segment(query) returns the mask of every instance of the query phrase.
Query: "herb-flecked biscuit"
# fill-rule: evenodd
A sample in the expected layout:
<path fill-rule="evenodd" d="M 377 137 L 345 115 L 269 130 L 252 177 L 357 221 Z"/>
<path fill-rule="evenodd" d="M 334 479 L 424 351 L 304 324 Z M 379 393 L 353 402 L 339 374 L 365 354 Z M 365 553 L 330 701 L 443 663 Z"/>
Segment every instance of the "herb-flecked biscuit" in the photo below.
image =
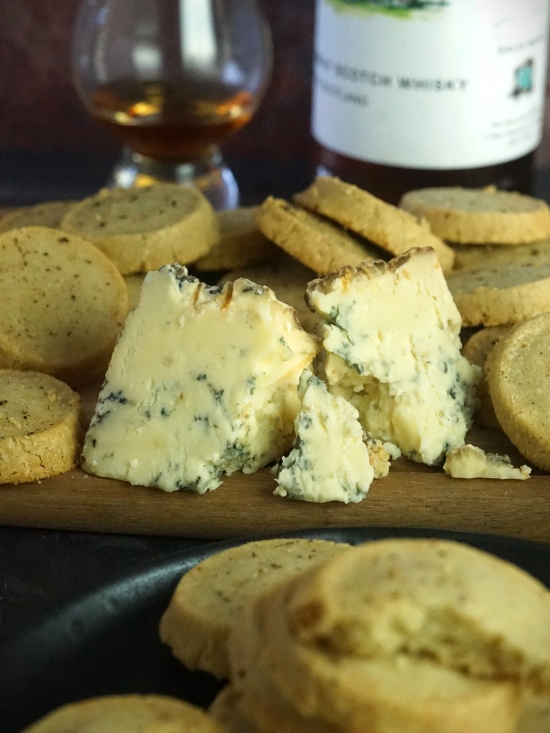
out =
<path fill-rule="evenodd" d="M 457 271 L 447 276 L 447 284 L 462 318 L 462 326 L 493 326 L 513 324 L 550 310 L 550 263 L 538 265 L 528 264 L 497 267 L 481 267 L 476 269 Z"/>
<path fill-rule="evenodd" d="M 232 696 L 239 707 L 246 711 L 248 719 L 264 733 L 274 733 L 281 731 L 288 733 L 340 733 L 340 727 L 325 721 L 321 717 L 302 715 L 288 698 L 283 695 L 275 684 L 271 672 L 271 662 L 269 651 L 266 647 L 263 629 L 257 621 L 256 604 L 260 602 L 263 592 L 244 609 L 240 622 L 234 625 L 228 640 L 228 651 L 230 663 Z M 285 587 L 291 578 L 282 579 L 272 587 Z M 308 569 L 301 571 L 307 573 Z M 270 592 L 269 587 L 265 592 Z"/>
<path fill-rule="evenodd" d="M 456 244 L 451 245 L 455 253 L 454 270 L 473 269 L 480 267 L 496 267 L 512 265 L 533 264 L 546 264 L 550 262 L 550 238 L 537 242 L 512 246 L 496 244 L 492 245 L 478 245 Z"/>
<path fill-rule="evenodd" d="M 462 543 L 440 540 L 390 539 L 358 545 L 352 553 L 341 554 L 312 570 L 291 599 L 289 610 L 293 632 L 296 638 L 307 644 L 323 643 L 326 649 L 339 653 L 371 658 L 405 654 L 415 657 L 426 656 L 440 665 L 486 679 L 512 679 L 528 688 L 550 692 L 550 591 L 531 575 L 512 564 Z M 512 596 L 516 600 L 512 606 L 506 602 Z M 415 620 L 414 626 L 407 624 L 407 617 Z"/>
<path fill-rule="evenodd" d="M 550 363 L 550 313 L 545 313 L 513 327 L 508 334 L 497 343 L 487 358 L 486 367 L 488 385 L 496 416 L 504 432 L 524 457 L 543 470 L 550 470 L 550 392 L 547 381 L 548 367 Z"/>
<path fill-rule="evenodd" d="M 128 310 L 128 292 L 123 278 L 111 260 L 89 242 L 61 231 L 44 227 L 26 227 L 0 234 L 0 368 L 27 369 L 50 373 L 74 387 L 92 381 L 104 373 Z"/>
<path fill-rule="evenodd" d="M 117 266 L 122 274 L 131 274 L 153 270 L 171 263 L 187 264 L 206 254 L 219 239 L 219 231 L 215 212 L 205 196 L 195 188 L 165 183 L 159 183 L 154 185 L 131 189 L 104 189 L 75 205 L 63 219 L 61 226 L 63 230 L 88 239 L 105 253 Z"/>
<path fill-rule="evenodd" d="M 182 577 L 161 620 L 160 627 L 160 639 L 171 648 L 174 655 L 190 669 L 198 669 L 209 672 L 220 678 L 228 678 L 230 673 L 227 651 L 227 640 L 232 627 L 239 623 L 245 606 L 266 588 L 276 582 L 341 551 L 345 545 L 321 540 L 291 539 L 277 539 L 247 543 L 224 551 L 202 561 Z"/>
<path fill-rule="evenodd" d="M 0 483 L 20 483 L 34 481 L 63 473 L 78 465 L 83 436 L 83 429 L 80 423 L 80 398 L 69 386 L 46 374 L 28 371 L 0 370 Z"/>
<path fill-rule="evenodd" d="M 262 594 L 253 608 L 265 658 L 269 660 L 269 675 L 278 692 L 305 719 L 317 718 L 345 733 L 397 733 L 405 730 L 409 733 L 465 733 L 473 729 L 478 733 L 513 733 L 519 710 L 519 694 L 511 681 L 478 677 L 439 663 L 428 655 L 408 654 L 406 650 L 372 656 L 341 651 L 333 645 L 338 639 L 338 631 L 330 632 L 322 641 L 299 639 L 300 628 L 295 622 L 322 620 L 324 607 L 311 604 L 300 619 L 294 613 L 294 599 L 302 587 L 308 583 L 311 574 L 307 572 Z M 373 612 L 367 615 L 378 619 L 382 635 L 409 631 L 414 637 L 414 629 L 423 620 L 416 615 L 407 615 L 404 601 L 403 616 L 405 621 L 401 629 L 391 616 L 378 611 L 376 604 L 376 589 L 361 584 L 356 590 L 358 596 L 363 595 L 366 610 L 372 605 Z M 385 579 L 381 569 L 380 582 Z"/>
<path fill-rule="evenodd" d="M 550 237 L 550 208 L 544 201 L 515 192 L 503 191 L 494 188 L 476 189 L 457 187 L 438 187 L 421 189 L 408 192 L 401 199 L 399 206 L 413 214 L 427 219 L 434 233 L 445 240 L 470 244 L 490 244 L 515 245 L 533 242 Z"/>
<path fill-rule="evenodd" d="M 480 329 L 470 336 L 465 342 L 462 348 L 462 354 L 472 363 L 484 369 L 486 360 L 491 350 L 511 329 L 511 325 L 504 326 L 491 326 Z M 495 430 L 502 430 L 496 417 L 489 391 L 486 376 L 484 372 L 477 386 L 477 395 L 479 402 L 478 408 L 474 414 L 474 422 L 487 428 Z"/>
<path fill-rule="evenodd" d="M 404 211 L 377 198 L 368 192 L 354 185 L 346 183 L 334 177 L 318 177 L 308 188 L 293 197 L 296 202 L 307 209 L 327 217 L 353 232 L 367 239 L 393 255 L 400 255 L 412 248 L 423 247 L 432 247 L 435 251 L 444 272 L 451 271 L 454 260 L 454 251 L 431 231 L 427 223 Z"/>
<path fill-rule="evenodd" d="M 356 265 L 362 262 L 380 258 L 380 254 L 367 244 L 362 242 L 339 226 L 311 212 L 307 211 L 279 198 L 269 197 L 258 207 L 256 218 L 258 226 L 265 236 L 304 265 L 320 275 L 327 274 L 346 265 Z"/>
<path fill-rule="evenodd" d="M 305 297 L 307 283 L 316 278 L 316 273 L 289 256 L 282 252 L 270 262 L 254 267 L 227 272 L 219 281 L 219 285 L 243 277 L 261 285 L 269 287 L 275 294 L 277 299 L 291 306 L 296 310 L 300 323 L 306 331 L 313 333 L 319 318 L 306 304 Z"/>
<path fill-rule="evenodd" d="M 248 267 L 271 259 L 279 252 L 279 248 L 267 239 L 259 229 L 255 220 L 256 207 L 242 207 L 237 209 L 220 211 L 216 214 L 220 232 L 219 241 L 215 243 L 207 254 L 200 258 L 194 263 L 194 267 L 200 271 L 228 270 Z"/>
<path fill-rule="evenodd" d="M 77 202 L 75 201 L 50 201 L 39 204 L 18 208 L 4 215 L 0 220 L 0 233 L 26 226 L 44 226 L 52 228 L 59 228 L 64 217 Z"/>
<path fill-rule="evenodd" d="M 55 710 L 25 729 L 21 733 L 228 733 L 227 728 L 217 721 L 201 708 L 176 698 L 153 694 L 146 695 L 129 694 L 97 697 L 68 704 Z"/>

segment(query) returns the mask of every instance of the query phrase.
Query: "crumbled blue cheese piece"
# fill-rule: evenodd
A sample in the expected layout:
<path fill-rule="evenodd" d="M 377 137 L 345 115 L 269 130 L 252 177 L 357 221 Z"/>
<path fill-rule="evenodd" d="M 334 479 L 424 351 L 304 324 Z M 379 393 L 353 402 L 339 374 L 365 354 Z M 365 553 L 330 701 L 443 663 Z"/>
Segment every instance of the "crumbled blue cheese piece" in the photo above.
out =
<path fill-rule="evenodd" d="M 513 466 L 508 455 L 502 455 L 486 453 L 480 448 L 471 444 L 467 444 L 453 449 L 447 453 L 446 459 L 443 467 L 446 474 L 454 478 L 470 479 L 475 478 L 506 479 L 524 480 L 529 478 L 532 469 L 525 464 L 517 468 Z"/>
<path fill-rule="evenodd" d="M 295 421 L 296 436 L 293 449 L 274 470 L 278 485 L 273 494 L 316 503 L 339 501 L 346 503 L 361 501 L 366 495 L 374 477 L 374 470 L 371 464 L 364 432 L 358 420 L 357 410 L 345 399 L 330 394 L 324 383 L 306 369 L 301 377 L 298 392 L 303 405 Z"/>
<path fill-rule="evenodd" d="M 309 284 L 306 297 L 309 306 L 323 318 L 322 337 L 326 354 L 322 368 L 330 391 L 351 401 L 358 410 L 363 427 L 376 438 L 396 445 L 408 459 L 428 464 L 439 463 L 449 449 L 463 444 L 476 405 L 475 388 L 482 371 L 462 357 L 460 338 L 461 318 L 446 283 L 436 256 L 431 248 L 412 250 L 388 263 L 379 261 L 346 268 Z"/>
<path fill-rule="evenodd" d="M 299 326 L 293 310 L 276 299 L 272 291 L 241 278 L 220 288 L 208 286 L 189 276 L 185 267 L 174 265 L 146 274 L 138 306 L 128 317 L 113 354 L 83 448 L 83 468 L 90 473 L 171 491 L 186 487 L 201 493 L 218 487 L 225 476 L 239 470 L 250 473 L 283 455 L 294 437 L 293 423 L 300 406 L 297 387 L 301 371 L 310 364 L 319 348 L 318 341 Z"/>

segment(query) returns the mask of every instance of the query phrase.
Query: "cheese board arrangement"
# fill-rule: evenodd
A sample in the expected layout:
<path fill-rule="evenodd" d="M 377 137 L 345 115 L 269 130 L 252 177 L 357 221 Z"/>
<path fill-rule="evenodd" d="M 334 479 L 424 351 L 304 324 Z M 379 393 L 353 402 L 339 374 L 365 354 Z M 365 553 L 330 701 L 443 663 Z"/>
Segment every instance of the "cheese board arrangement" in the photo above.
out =
<path fill-rule="evenodd" d="M 510 261 L 498 267 L 506 282 L 487 288 L 490 307 L 480 310 L 478 287 L 472 317 L 470 291 L 460 278 L 466 271 L 476 283 L 487 275 L 485 267 L 452 269 L 467 240 L 456 246 L 438 239 L 426 221 L 335 179 L 319 179 L 289 203 L 268 199 L 256 210 L 245 211 L 238 226 L 228 219 L 225 226 L 224 268 L 234 265 L 216 286 L 202 283 L 181 264 L 165 266 L 142 279 L 156 235 L 161 233 L 168 252 L 172 228 L 180 239 L 190 217 L 193 238 L 209 233 L 204 250 L 191 247 L 188 266 L 214 272 L 222 220 L 193 195 L 189 213 L 179 191 L 100 192 L 44 228 L 41 211 L 0 235 L 0 246 L 17 261 L 24 247 L 28 272 L 47 255 L 59 257 L 82 235 L 97 249 L 97 271 L 111 277 L 109 296 L 92 292 L 85 302 L 85 276 L 73 262 L 70 271 L 81 285 L 65 294 L 44 285 L 42 308 L 25 296 L 16 304 L 25 317 L 0 331 L 3 370 L 40 370 L 63 379 L 80 394 L 85 441 L 73 438 L 71 465 L 48 472 L 42 452 L 37 467 L 29 470 L 26 452 L 22 470 L 0 487 L 0 525 L 219 539 L 324 527 L 427 527 L 485 533 L 550 542 L 547 493 L 550 489 L 543 453 L 529 454 L 530 434 L 520 453 L 501 428 L 485 419 L 473 420 L 476 385 L 482 393 L 484 358 L 474 365 L 460 353 L 460 329 L 466 324 L 480 330 L 504 326 L 515 332 L 521 320 L 545 316 L 546 299 L 526 296 L 546 289 L 544 236 L 550 236 L 550 210 L 544 202 L 513 194 L 489 193 L 484 228 L 506 227 L 509 215 L 535 218 L 533 251 L 525 253 L 525 238 L 499 246 L 532 258 L 518 283 L 506 281 L 518 267 Z M 99 298 L 103 303 L 102 318 L 119 331 L 122 311 L 131 311 L 115 346 L 112 332 L 105 343 L 78 332 L 80 324 L 73 318 L 70 326 L 41 328 L 39 347 L 18 348 L 36 329 L 21 326 L 49 309 L 61 315 L 85 312 Z M 323 475 L 308 457 L 305 432 L 320 415 L 330 427 L 329 446 L 342 465 L 339 474 L 331 464 Z M 168 346 L 184 334 L 204 365 L 177 378 L 195 380 L 195 387 L 168 388 L 186 344 L 173 353 Z M 28 414 L 9 415 L 3 401 L 8 443 L 36 435 L 23 429 Z M 480 236 L 475 205 L 464 218 L 474 222 L 478 248 L 485 248 L 486 259 L 499 247 L 490 235 Z M 206 445 L 224 439 L 230 447 L 222 465 L 208 465 Z M 232 373 L 243 374 L 242 364 L 253 364 L 245 399 L 230 383 Z M 472 469 L 471 454 L 459 456 L 451 467 L 450 454 L 465 444 L 474 445 L 482 468 Z M 61 342 L 67 363 L 35 362 L 42 348 L 50 355 Z M 193 425 L 180 434 L 183 394 L 194 406 L 184 416 Z M 135 203 L 156 207 L 150 218 L 130 216 Z M 255 429 L 254 450 L 243 450 L 242 434 Z M 363 452 L 350 487 L 339 477 L 352 475 L 359 446 Z M 166 425 L 144 426 L 156 410 Z M 511 314 L 518 299 L 525 305 L 515 324 Z M 294 429 L 296 434 L 290 455 L 281 459 Z M 207 415 L 195 394 L 218 411 Z M 224 401 L 237 394 L 238 410 Z M 102 393 L 98 380 L 108 367 Z M 490 343 L 511 338 L 506 331 Z M 322 454 L 316 444 L 314 453 L 320 466 Z M 46 402 L 59 399 L 46 389 Z M 458 208 L 456 190 L 448 201 Z M 138 296 L 131 302 L 135 277 Z M 312 364 L 321 378 L 306 371 Z M 97 380 L 89 383 L 90 365 Z M 361 308 L 370 315 L 363 325 Z M 197 216 L 208 224 L 197 228 Z M 161 453 L 170 442 L 172 453 Z"/>
<path fill-rule="evenodd" d="M 219 488 L 201 496 L 191 491 L 164 492 L 154 488 L 133 486 L 118 480 L 89 475 L 80 468 L 34 483 L 2 486 L 0 492 L 0 525 L 215 539 L 242 537 L 320 527 L 429 527 L 483 533 L 550 542 L 549 476 L 536 471 L 524 482 L 481 479 L 460 480 L 447 477 L 439 467 L 430 467 L 400 458 L 393 462 L 391 471 L 385 478 L 374 481 L 365 500 L 356 504 L 317 504 L 288 500 L 272 495 L 276 487 L 275 477 L 267 468 L 250 475 L 237 473 L 227 478 Z M 503 433 L 474 427 L 469 436 L 472 442 L 491 452 L 509 454 L 515 464 L 522 459 Z M 89 421 L 95 407 L 99 385 L 94 384 L 81 391 L 85 420 Z"/>

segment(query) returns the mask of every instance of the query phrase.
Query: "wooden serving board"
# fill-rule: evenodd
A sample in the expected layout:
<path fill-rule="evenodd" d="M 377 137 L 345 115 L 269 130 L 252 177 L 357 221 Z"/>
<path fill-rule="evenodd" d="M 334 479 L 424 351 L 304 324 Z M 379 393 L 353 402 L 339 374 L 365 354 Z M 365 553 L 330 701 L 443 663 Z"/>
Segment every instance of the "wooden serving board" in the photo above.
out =
<path fill-rule="evenodd" d="M 87 475 L 79 469 L 37 483 L 0 486 L 0 525 L 133 534 L 177 536 L 192 538 L 217 539 L 276 533 L 301 529 L 360 526 L 429 528 L 477 532 L 550 542 L 550 476 L 535 472 L 527 481 L 460 480 L 448 478 L 441 469 L 412 463 L 402 458 L 393 463 L 388 477 L 374 481 L 366 498 L 358 504 L 313 504 L 274 496 L 275 479 L 266 468 L 253 475 L 233 474 L 216 490 L 201 496 L 189 490 L 167 493 L 157 489 L 132 486 L 120 481 Z M 468 440 L 491 452 L 508 453 L 516 465 L 525 462 L 502 433 L 475 428 Z M 83 391 L 82 397 L 86 420 L 93 414 L 98 387 Z"/>

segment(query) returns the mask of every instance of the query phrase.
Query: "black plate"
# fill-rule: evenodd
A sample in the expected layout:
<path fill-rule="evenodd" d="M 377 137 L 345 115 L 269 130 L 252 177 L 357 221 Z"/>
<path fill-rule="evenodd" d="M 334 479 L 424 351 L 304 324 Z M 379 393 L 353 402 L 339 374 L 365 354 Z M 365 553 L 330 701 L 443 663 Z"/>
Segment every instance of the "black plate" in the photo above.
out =
<path fill-rule="evenodd" d="M 20 733 L 21 729 L 58 706 L 73 701 L 102 694 L 141 693 L 161 693 L 183 698 L 206 707 L 221 685 L 208 675 L 189 672 L 174 659 L 158 637 L 159 620 L 181 575 L 204 558 L 240 542 L 216 542 L 191 551 L 179 552 L 147 566 L 66 605 L 45 617 L 0 647 L 0 732 L 5 733 Z M 506 559 L 525 569 L 550 587 L 550 546 L 484 535 L 428 530 L 351 528 L 279 534 L 357 543 L 385 537 L 435 537 L 462 541 Z"/>

